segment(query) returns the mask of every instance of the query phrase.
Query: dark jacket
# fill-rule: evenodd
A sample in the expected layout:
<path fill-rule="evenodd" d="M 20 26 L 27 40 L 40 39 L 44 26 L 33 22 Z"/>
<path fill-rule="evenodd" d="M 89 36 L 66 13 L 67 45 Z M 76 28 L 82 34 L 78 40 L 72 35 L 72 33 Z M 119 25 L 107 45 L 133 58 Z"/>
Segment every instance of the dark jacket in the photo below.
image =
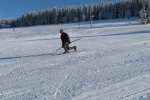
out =
<path fill-rule="evenodd" d="M 66 33 L 62 33 L 61 38 L 62 42 L 62 46 L 64 46 L 64 44 L 68 42 L 70 44 L 71 43 L 70 40 L 69 35 Z"/>

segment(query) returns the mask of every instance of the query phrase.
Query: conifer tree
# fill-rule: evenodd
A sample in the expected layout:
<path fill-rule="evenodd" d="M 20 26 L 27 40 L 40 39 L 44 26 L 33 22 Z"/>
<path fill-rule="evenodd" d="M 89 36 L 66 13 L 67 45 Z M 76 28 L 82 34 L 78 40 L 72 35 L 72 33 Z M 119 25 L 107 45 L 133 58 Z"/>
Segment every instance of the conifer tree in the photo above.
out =
<path fill-rule="evenodd" d="M 131 16 L 131 11 L 129 6 L 127 6 L 127 11 L 125 13 L 125 17 L 129 19 L 130 19 L 132 15 Z"/>
<path fill-rule="evenodd" d="M 0 30 L 1 28 L 1 20 L 0 22 Z"/>
<path fill-rule="evenodd" d="M 148 23 L 147 16 L 148 15 L 145 7 L 145 4 L 143 4 L 143 7 L 139 13 L 140 15 L 140 23 L 143 24 L 147 24 Z"/>
<path fill-rule="evenodd" d="M 140 13 L 140 20 L 141 24 L 146 24 L 150 23 L 150 1 L 145 0 L 141 3 L 143 3 L 143 7 L 140 12 L 139 15 Z"/>
<path fill-rule="evenodd" d="M 147 9 L 147 20 L 148 22 L 146 23 L 150 23 L 150 1 L 148 1 L 148 2 L 147 6 L 148 4 Z"/>

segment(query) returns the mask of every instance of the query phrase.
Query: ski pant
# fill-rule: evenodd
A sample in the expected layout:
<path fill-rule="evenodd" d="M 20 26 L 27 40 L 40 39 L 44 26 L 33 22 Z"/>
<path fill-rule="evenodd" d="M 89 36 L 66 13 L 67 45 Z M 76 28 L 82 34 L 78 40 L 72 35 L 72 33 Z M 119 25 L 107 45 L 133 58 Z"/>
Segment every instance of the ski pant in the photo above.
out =
<path fill-rule="evenodd" d="M 74 47 L 69 47 L 69 43 L 67 41 L 63 46 L 63 47 L 65 51 L 66 52 L 67 52 L 72 49 L 74 49 Z"/>

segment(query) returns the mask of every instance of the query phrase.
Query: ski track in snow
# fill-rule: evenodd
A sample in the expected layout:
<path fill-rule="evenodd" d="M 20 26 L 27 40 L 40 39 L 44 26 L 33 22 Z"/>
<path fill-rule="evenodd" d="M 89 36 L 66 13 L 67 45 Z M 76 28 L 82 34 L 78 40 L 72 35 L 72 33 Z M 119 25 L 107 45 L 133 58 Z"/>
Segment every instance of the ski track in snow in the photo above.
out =
<path fill-rule="evenodd" d="M 150 25 L 139 25 L 137 21 L 137 17 L 129 20 L 125 19 L 117 19 L 101 21 L 94 21 L 95 28 L 89 30 L 89 22 L 81 23 L 80 29 L 78 29 L 78 23 L 69 24 L 49 25 L 42 26 L 28 27 L 16 28 L 14 32 L 12 29 L 1 29 L 0 32 L 0 74 L 0 100 L 150 100 L 150 41 Z M 64 50 L 62 49 L 56 52 L 56 50 L 61 44 L 60 38 L 59 29 L 64 29 L 70 36 L 72 41 L 78 38 L 81 38 L 81 40 L 77 42 L 72 43 L 70 46 L 77 45 L 77 52 L 69 51 L 72 53 L 66 54 L 61 54 Z"/>

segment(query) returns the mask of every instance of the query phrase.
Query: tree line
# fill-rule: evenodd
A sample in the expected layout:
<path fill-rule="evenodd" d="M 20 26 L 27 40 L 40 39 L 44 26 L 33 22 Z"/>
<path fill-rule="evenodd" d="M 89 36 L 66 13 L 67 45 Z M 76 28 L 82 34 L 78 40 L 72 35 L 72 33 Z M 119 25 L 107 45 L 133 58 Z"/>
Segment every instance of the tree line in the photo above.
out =
<path fill-rule="evenodd" d="M 61 9 L 54 8 L 50 9 L 41 10 L 37 12 L 35 11 L 30 12 L 23 15 L 18 18 L 9 20 L 7 19 L 2 19 L 0 22 L 0 28 L 2 24 L 11 25 L 12 27 L 31 26 L 38 25 L 51 24 L 68 23 L 79 22 L 90 21 L 91 17 L 92 17 L 92 20 L 102 20 L 106 19 L 123 18 L 129 18 L 133 16 L 142 17 L 143 19 L 143 12 L 146 13 L 141 11 L 142 7 L 145 11 L 147 9 L 149 10 L 149 6 L 148 8 L 143 8 L 143 6 L 149 4 L 149 0 L 118 0 L 117 2 L 101 3 L 94 3 L 89 5 L 77 6 L 62 7 Z M 146 12 L 147 13 L 149 13 L 150 12 Z M 147 15 L 144 16 L 148 16 L 148 14 Z M 92 16 L 90 16 L 91 14 Z"/>

